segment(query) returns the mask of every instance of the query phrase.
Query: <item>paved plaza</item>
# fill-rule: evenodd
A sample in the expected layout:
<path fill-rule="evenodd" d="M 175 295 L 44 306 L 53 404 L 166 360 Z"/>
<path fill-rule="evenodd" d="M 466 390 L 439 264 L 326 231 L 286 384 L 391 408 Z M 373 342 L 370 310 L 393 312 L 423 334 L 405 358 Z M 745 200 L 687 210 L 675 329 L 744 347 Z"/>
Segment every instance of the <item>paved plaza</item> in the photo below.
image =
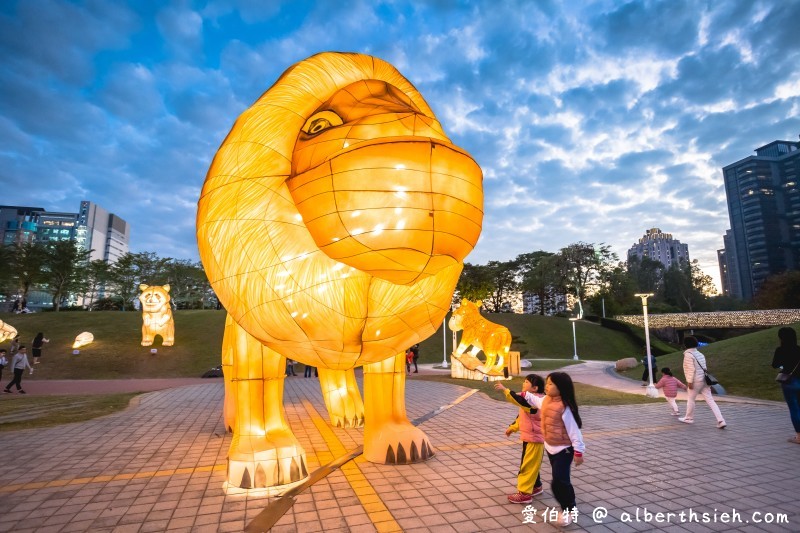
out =
<path fill-rule="evenodd" d="M 465 387 L 412 379 L 407 384 L 408 416 L 421 422 L 437 452 L 428 462 L 400 467 L 370 464 L 358 456 L 302 490 L 285 497 L 264 492 L 224 491 L 226 453 L 232 437 L 223 430 L 222 416 L 223 386 L 221 380 L 145 393 L 123 412 L 86 422 L 44 429 L 0 433 L 0 532 L 50 531 L 135 532 L 164 531 L 258 531 L 273 525 L 272 532 L 403 531 L 468 532 L 479 531 L 549 531 L 557 529 L 544 521 L 556 503 L 549 489 L 550 469 L 546 459 L 542 473 L 546 491 L 529 507 L 507 503 L 506 495 L 513 492 L 521 448 L 515 435 L 506 439 L 503 431 L 516 415 L 516 409 Z M 695 425 L 683 425 L 670 415 L 666 403 L 581 408 L 587 452 L 585 464 L 572 470 L 580 515 L 567 531 L 800 531 L 800 515 L 796 499 L 800 491 L 800 446 L 786 442 L 793 433 L 786 406 L 778 403 L 729 401 L 720 404 L 730 427 L 719 431 L 709 410 L 699 402 Z M 316 378 L 287 378 L 286 410 L 291 426 L 306 451 L 311 472 L 355 451 L 362 443 L 362 430 L 330 427 Z M 580 382 L 606 379 L 596 373 L 571 367 Z M 611 376 L 603 386 L 638 387 L 637 383 Z"/>

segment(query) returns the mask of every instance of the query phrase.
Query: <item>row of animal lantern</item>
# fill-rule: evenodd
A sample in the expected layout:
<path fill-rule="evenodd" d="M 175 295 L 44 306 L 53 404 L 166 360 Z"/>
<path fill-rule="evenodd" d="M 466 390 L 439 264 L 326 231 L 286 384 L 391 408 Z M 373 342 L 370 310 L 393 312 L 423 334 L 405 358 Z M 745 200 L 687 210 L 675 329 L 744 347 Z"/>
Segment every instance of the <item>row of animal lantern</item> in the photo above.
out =
<path fill-rule="evenodd" d="M 149 286 L 141 283 L 140 287 L 141 293 L 139 297 L 141 304 L 143 320 L 141 346 L 151 346 L 156 336 L 162 336 L 162 346 L 172 346 L 174 342 L 174 321 L 170 303 L 170 285 L 156 286 Z M 73 354 L 77 355 L 80 348 L 94 342 L 94 335 L 89 331 L 78 334 L 72 346 Z M 0 342 L 15 338 L 18 333 L 16 328 L 0 319 Z"/>

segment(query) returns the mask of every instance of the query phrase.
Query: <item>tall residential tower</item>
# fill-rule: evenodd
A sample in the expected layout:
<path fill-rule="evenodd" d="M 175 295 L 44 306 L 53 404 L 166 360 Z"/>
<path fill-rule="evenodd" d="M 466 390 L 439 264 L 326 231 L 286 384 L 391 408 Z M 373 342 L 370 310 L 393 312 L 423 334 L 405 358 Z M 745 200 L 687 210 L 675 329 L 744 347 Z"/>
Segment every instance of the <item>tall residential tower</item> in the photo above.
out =
<path fill-rule="evenodd" d="M 659 228 L 650 228 L 641 239 L 630 248 L 627 254 L 628 258 L 635 256 L 641 259 L 644 257 L 661 262 L 664 266 L 665 270 L 670 268 L 673 265 L 678 265 L 683 262 L 689 263 L 689 253 L 687 244 L 683 244 L 678 240 L 673 238 L 671 234 L 662 232 Z"/>
<path fill-rule="evenodd" d="M 731 228 L 725 240 L 725 251 L 722 255 L 720 269 L 726 272 L 728 279 L 727 287 L 723 284 L 723 292 L 732 296 L 748 300 L 752 299 L 766 278 L 777 273 L 800 268 L 800 189 L 798 183 L 800 168 L 800 142 L 778 140 L 757 148 L 755 156 L 750 156 L 724 167 L 723 171 Z"/>

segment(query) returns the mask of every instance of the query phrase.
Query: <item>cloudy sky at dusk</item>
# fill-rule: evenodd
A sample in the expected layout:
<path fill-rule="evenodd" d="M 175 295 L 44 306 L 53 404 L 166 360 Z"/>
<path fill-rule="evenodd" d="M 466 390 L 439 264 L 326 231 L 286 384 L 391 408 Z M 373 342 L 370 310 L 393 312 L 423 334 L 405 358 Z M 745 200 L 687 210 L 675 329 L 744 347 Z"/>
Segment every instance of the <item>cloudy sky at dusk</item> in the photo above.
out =
<path fill-rule="evenodd" d="M 197 259 L 194 231 L 196 203 L 210 160 L 238 116 L 293 63 L 321 51 L 354 51 L 378 56 L 395 65 L 422 93 L 455 143 L 469 151 L 485 171 L 485 218 L 482 239 L 467 261 L 479 263 L 541 249 L 553 251 L 577 241 L 609 243 L 621 258 L 648 227 L 659 227 L 689 245 L 690 253 L 718 281 L 716 255 L 729 222 L 720 167 L 753 154 L 753 149 L 776 139 L 797 140 L 800 133 L 800 1 L 710 1 L 486 2 L 353 0 L 349 2 L 253 0 L 152 2 L 7 0 L 0 3 L 0 203 L 76 212 L 83 198 L 98 203 L 132 223 L 131 251 L 153 251 L 162 256 Z"/>

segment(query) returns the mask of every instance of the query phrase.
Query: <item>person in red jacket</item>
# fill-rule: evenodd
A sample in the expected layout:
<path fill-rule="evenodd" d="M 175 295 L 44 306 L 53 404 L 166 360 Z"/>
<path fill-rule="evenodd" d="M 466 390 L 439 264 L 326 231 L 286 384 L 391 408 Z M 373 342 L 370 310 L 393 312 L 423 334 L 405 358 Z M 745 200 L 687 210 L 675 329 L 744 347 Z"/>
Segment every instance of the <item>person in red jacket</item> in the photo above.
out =
<path fill-rule="evenodd" d="M 687 386 L 679 380 L 673 376 L 671 370 L 667 367 L 661 368 L 662 378 L 654 386 L 659 389 L 663 388 L 665 397 L 672 410 L 672 416 L 679 416 L 679 409 L 676 402 L 677 392 L 678 389 L 687 390 Z"/>
<path fill-rule="evenodd" d="M 508 496 L 509 503 L 527 504 L 532 503 L 533 497 L 543 493 L 543 488 L 539 473 L 543 457 L 544 447 L 544 439 L 541 429 L 541 421 L 538 409 L 531 407 L 525 398 L 508 389 L 504 389 L 506 400 L 519 407 L 519 413 L 516 419 L 505 431 L 506 437 L 518 431 L 523 444 L 521 461 L 517 481 L 517 492 Z M 546 381 L 540 376 L 533 373 L 525 377 L 522 387 L 522 394 L 529 393 L 542 397 Z"/>

